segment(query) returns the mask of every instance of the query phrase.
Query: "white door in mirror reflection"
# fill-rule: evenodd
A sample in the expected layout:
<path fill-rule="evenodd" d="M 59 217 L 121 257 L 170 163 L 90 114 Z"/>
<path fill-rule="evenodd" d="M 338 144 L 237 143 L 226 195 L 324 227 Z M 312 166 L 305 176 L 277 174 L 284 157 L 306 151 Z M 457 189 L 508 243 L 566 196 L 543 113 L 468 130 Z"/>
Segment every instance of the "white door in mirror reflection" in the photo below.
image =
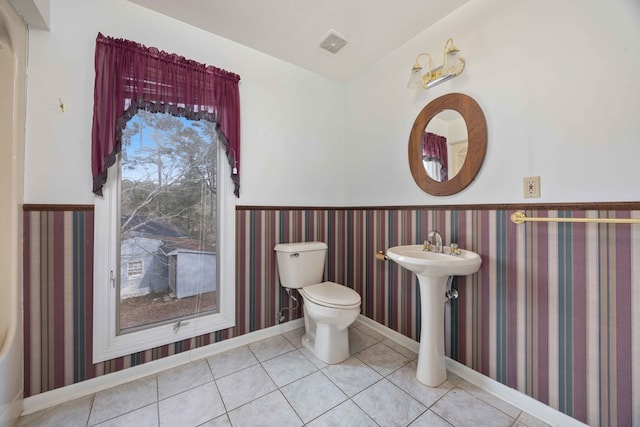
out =
<path fill-rule="evenodd" d="M 468 141 L 465 140 L 449 144 L 450 152 L 451 156 L 450 157 L 451 161 L 450 168 L 450 176 L 452 177 L 456 175 L 460 170 L 466 158 L 468 146 Z"/>
<path fill-rule="evenodd" d="M 436 181 L 443 182 L 453 178 L 459 171 L 464 163 L 466 156 L 468 144 L 468 134 L 465 121 L 461 114 L 454 110 L 443 110 L 431 119 L 424 130 L 422 141 L 422 156 L 423 164 L 428 175 Z"/>

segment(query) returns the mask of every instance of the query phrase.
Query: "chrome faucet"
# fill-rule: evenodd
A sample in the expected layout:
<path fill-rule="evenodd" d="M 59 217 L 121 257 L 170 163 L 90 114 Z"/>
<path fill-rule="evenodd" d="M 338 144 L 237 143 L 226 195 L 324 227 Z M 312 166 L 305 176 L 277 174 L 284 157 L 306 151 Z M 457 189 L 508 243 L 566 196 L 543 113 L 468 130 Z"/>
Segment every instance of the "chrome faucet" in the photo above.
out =
<path fill-rule="evenodd" d="M 427 243 L 428 241 L 429 248 L 433 251 L 437 253 L 442 253 L 443 251 L 442 238 L 439 232 L 435 230 L 431 230 L 428 234 Z"/>

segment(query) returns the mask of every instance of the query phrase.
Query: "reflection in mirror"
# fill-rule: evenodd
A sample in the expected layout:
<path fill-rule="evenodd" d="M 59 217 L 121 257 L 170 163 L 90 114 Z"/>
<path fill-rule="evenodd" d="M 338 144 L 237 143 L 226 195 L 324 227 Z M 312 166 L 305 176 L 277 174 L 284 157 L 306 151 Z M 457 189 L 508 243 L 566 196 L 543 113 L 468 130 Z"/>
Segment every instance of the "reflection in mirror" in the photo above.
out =
<path fill-rule="evenodd" d="M 422 159 L 425 170 L 432 179 L 438 182 L 443 182 L 455 177 L 460 170 L 466 157 L 468 142 L 468 135 L 465 121 L 461 114 L 454 110 L 443 110 L 430 120 L 422 137 Z"/>

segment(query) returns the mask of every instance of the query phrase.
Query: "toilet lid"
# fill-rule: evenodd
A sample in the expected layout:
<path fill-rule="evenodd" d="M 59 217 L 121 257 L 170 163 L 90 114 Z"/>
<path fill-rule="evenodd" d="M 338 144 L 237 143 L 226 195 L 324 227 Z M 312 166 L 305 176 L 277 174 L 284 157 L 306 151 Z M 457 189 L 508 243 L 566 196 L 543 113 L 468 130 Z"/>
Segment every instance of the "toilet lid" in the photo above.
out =
<path fill-rule="evenodd" d="M 345 308 L 356 307 L 360 305 L 361 301 L 360 295 L 352 289 L 342 285 L 332 282 L 322 282 L 322 283 L 306 286 L 300 289 L 299 290 L 303 297 L 317 304 L 330 307 Z"/>

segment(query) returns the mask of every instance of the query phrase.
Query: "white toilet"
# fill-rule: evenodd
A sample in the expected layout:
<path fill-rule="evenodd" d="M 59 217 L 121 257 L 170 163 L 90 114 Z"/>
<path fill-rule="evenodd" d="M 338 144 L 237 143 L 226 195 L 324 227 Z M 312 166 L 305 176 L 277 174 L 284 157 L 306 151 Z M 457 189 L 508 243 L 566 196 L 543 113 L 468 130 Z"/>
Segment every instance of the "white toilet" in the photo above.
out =
<path fill-rule="evenodd" d="M 305 334 L 302 339 L 303 346 L 313 353 L 317 358 L 328 364 L 334 364 L 342 362 L 350 356 L 349 349 L 348 328 L 356 319 L 360 313 L 361 297 L 357 292 L 345 286 L 332 282 L 322 282 L 328 245 L 322 242 L 297 243 L 279 244 L 275 246 L 278 270 L 281 285 L 286 288 L 296 288 L 303 297 L 304 307 Z"/>

